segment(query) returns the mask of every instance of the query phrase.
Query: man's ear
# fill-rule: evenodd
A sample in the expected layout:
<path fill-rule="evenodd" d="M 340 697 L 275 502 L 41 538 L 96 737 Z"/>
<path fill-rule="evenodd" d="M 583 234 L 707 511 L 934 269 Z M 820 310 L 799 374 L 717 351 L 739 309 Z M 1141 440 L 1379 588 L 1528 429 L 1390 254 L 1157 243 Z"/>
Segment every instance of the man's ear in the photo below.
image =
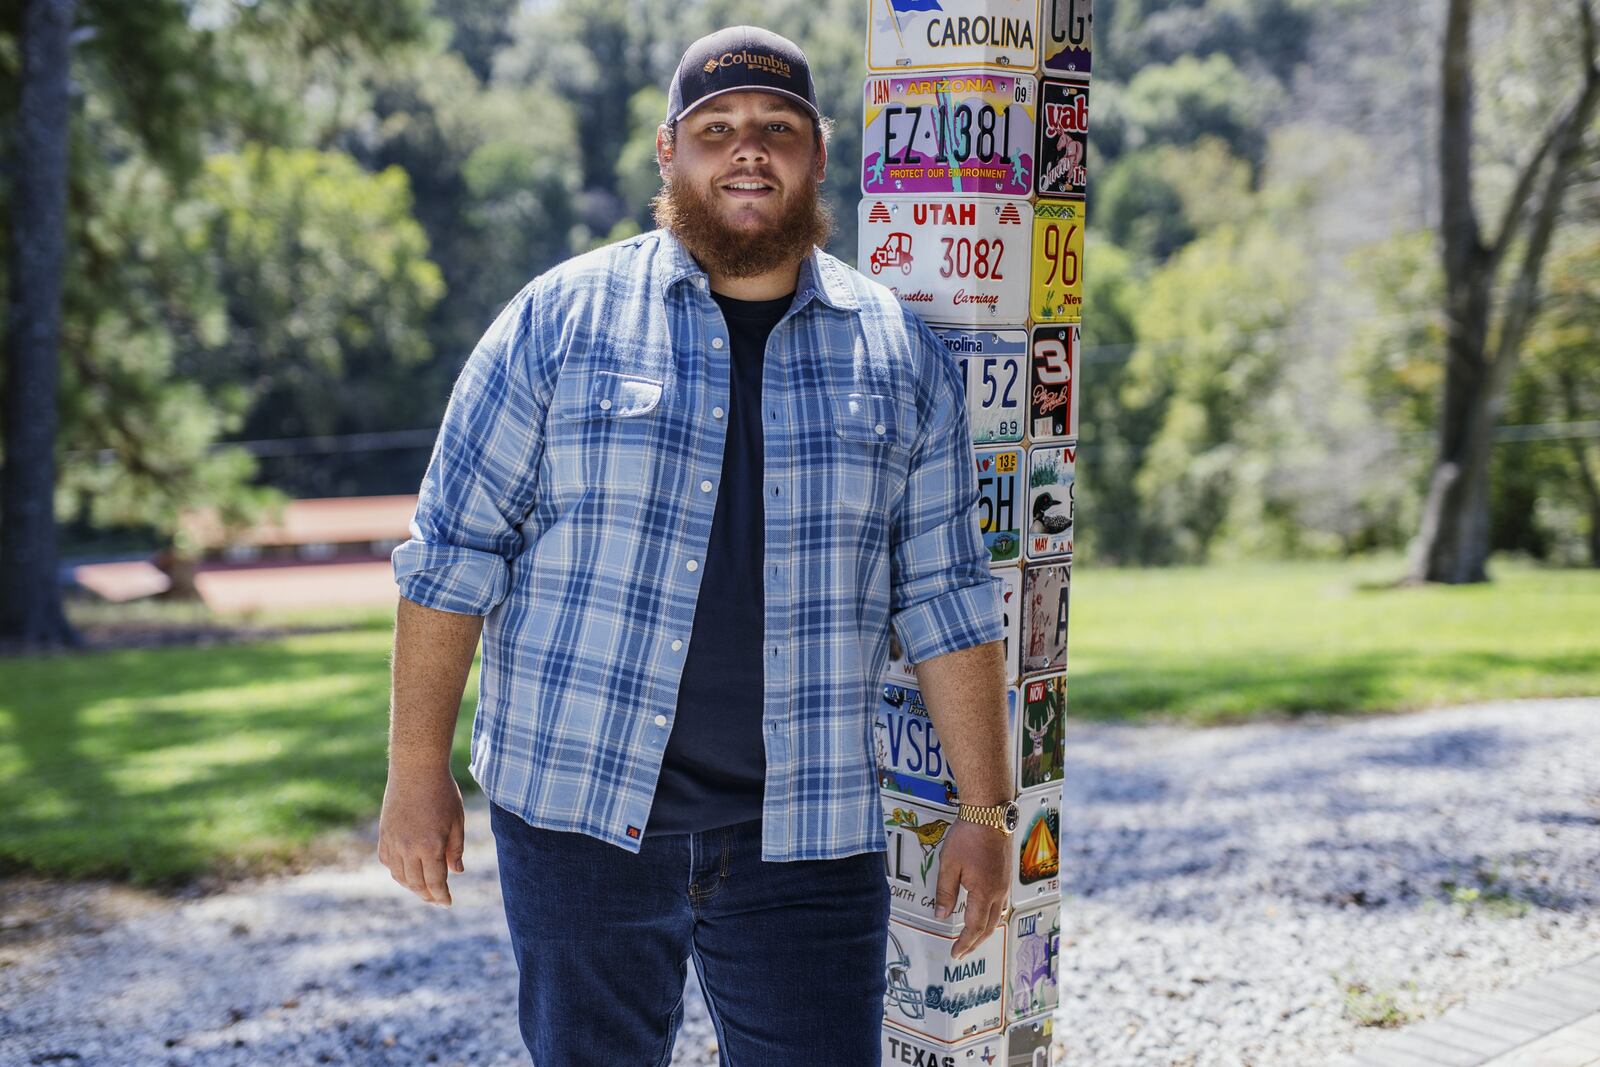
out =
<path fill-rule="evenodd" d="M 826 140 L 818 141 L 818 151 L 816 165 L 816 178 L 819 183 L 825 180 L 826 175 L 827 157 L 827 149 Z"/>
<path fill-rule="evenodd" d="M 673 151 L 673 144 L 668 135 L 668 127 L 664 124 L 658 125 L 656 140 L 656 154 L 658 162 L 658 170 L 663 178 L 666 179 L 666 168 L 671 162 Z"/>

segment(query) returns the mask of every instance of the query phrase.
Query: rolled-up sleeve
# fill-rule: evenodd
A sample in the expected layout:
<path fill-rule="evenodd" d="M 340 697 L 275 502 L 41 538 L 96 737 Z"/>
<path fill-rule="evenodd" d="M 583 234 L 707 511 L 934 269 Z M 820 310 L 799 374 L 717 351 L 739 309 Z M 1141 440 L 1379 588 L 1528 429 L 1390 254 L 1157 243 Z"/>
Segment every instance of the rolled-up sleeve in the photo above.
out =
<path fill-rule="evenodd" d="M 911 342 L 924 348 L 917 361 L 926 368 L 918 398 L 920 426 L 913 448 L 907 484 L 892 526 L 890 611 L 892 624 L 908 659 L 915 664 L 942 654 L 1004 638 L 1001 598 L 1002 580 L 990 574 L 987 550 L 981 537 L 974 458 L 959 367 L 950 353 L 925 324 L 908 313 Z"/>
<path fill-rule="evenodd" d="M 421 486 L 408 540 L 392 551 L 391 562 L 400 596 L 424 606 L 462 614 L 485 615 L 506 597 L 511 561 L 523 546 L 520 527 L 535 502 L 546 403 L 533 389 L 529 363 L 535 352 L 536 282 L 531 282 L 504 307 L 473 350 L 454 384 Z"/>

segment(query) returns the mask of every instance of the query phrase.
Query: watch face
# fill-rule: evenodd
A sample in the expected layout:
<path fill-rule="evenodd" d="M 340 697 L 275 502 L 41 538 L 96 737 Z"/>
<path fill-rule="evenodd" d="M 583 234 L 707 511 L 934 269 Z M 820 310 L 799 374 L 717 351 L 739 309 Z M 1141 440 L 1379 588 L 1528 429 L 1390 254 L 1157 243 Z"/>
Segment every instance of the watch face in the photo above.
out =
<path fill-rule="evenodd" d="M 1005 829 L 1009 833 L 1014 831 L 1018 825 L 1019 813 L 1017 805 L 1013 802 L 1006 805 L 1003 815 Z"/>

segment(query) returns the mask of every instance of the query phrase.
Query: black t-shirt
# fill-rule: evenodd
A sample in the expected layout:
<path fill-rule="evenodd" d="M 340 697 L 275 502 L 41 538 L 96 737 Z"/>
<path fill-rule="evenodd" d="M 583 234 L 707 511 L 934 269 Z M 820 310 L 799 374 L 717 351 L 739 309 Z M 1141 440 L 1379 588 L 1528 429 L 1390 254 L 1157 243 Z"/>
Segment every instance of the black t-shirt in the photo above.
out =
<path fill-rule="evenodd" d="M 764 516 L 761 489 L 763 474 L 763 432 L 760 416 L 762 376 L 767 337 L 792 303 L 793 294 L 772 300 L 743 301 L 712 292 L 728 325 L 729 399 L 726 442 L 721 479 L 674 720 L 645 834 L 693 832 L 760 818 L 764 792 L 765 754 L 761 725 L 764 705 L 762 646 L 765 626 L 763 578 Z"/>

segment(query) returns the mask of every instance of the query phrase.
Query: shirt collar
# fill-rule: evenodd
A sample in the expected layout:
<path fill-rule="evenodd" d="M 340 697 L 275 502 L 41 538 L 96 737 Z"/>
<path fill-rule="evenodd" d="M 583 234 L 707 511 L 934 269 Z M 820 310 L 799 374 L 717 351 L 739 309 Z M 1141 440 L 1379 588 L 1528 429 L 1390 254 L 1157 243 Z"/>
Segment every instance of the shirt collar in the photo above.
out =
<path fill-rule="evenodd" d="M 851 292 L 842 267 L 837 260 L 814 248 L 801 262 L 794 305 L 796 310 L 814 297 L 838 310 L 852 312 L 860 311 L 860 304 Z M 656 231 L 661 237 L 659 246 L 660 268 L 658 272 L 663 293 L 679 282 L 693 278 L 707 279 L 706 273 L 676 236 L 663 229 Z"/>

